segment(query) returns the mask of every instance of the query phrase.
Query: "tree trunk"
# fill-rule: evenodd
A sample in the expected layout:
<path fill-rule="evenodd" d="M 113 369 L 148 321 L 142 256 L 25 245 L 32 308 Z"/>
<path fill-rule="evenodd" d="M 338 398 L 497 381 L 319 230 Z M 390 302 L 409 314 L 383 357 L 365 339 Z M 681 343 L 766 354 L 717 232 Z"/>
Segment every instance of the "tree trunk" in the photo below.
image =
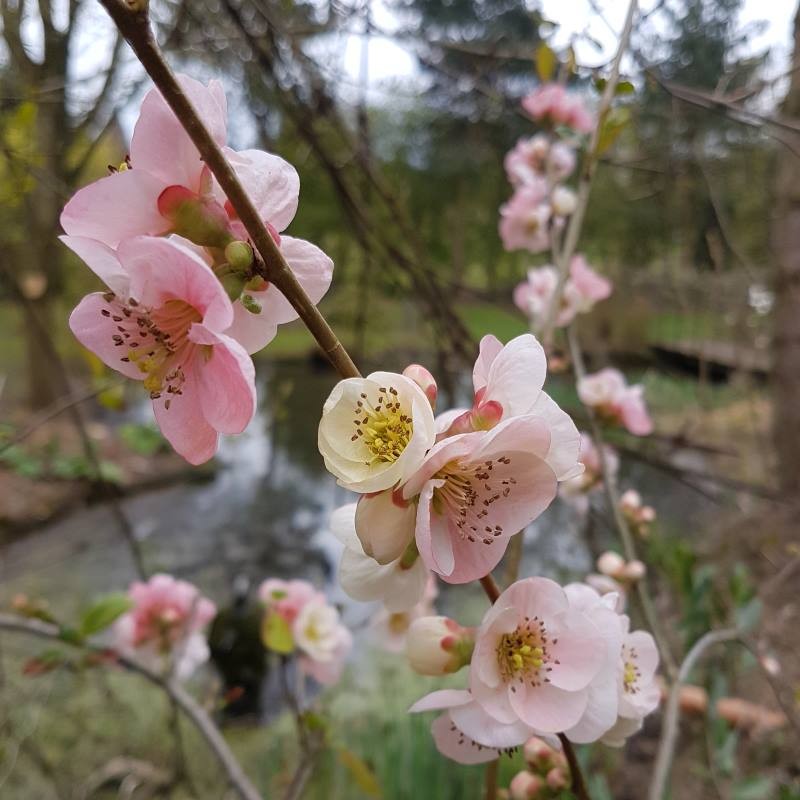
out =
<path fill-rule="evenodd" d="M 772 237 L 777 269 L 773 351 L 774 361 L 773 371 L 774 437 L 779 463 L 778 471 L 782 490 L 789 496 L 800 491 L 800 159 L 791 151 L 800 148 L 800 136 L 787 132 L 780 135 L 792 138 L 792 149 L 783 146 L 779 149 L 776 167 L 776 201 Z M 783 105 L 783 114 L 786 118 L 800 120 L 800 75 L 796 70 L 791 73 L 791 82 Z M 800 6 L 794 19 L 794 43 L 793 64 L 800 58 Z"/>

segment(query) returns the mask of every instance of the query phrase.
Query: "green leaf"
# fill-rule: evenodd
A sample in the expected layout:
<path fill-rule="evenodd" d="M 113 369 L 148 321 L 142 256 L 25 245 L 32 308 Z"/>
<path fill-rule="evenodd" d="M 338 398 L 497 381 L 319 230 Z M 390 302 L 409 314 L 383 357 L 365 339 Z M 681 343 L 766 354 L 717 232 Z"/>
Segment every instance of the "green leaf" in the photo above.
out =
<path fill-rule="evenodd" d="M 542 82 L 547 82 L 551 80 L 555 72 L 558 62 L 556 55 L 552 49 L 545 43 L 541 43 L 537 49 L 535 55 L 535 62 L 537 74 Z"/>
<path fill-rule="evenodd" d="M 633 83 L 629 81 L 625 80 L 620 80 L 615 89 L 615 94 L 619 96 L 624 95 L 629 95 L 635 93 L 635 87 Z"/>
<path fill-rule="evenodd" d="M 597 147 L 597 155 L 601 155 L 609 149 L 614 143 L 630 121 L 631 116 L 629 108 L 622 107 L 613 109 L 609 112 L 603 122 Z"/>
<path fill-rule="evenodd" d="M 268 612 L 265 616 L 262 626 L 261 633 L 263 643 L 266 648 L 280 654 L 288 654 L 292 652 L 294 648 L 294 642 L 289 623 L 279 614 L 275 612 Z"/>
<path fill-rule="evenodd" d="M 78 631 L 82 637 L 90 636 L 103 630 L 110 626 L 117 618 L 130 609 L 132 604 L 130 598 L 125 593 L 113 593 L 102 598 L 84 611 L 80 620 Z"/>
<path fill-rule="evenodd" d="M 380 798 L 382 794 L 381 788 L 373 771 L 361 758 L 351 751 L 345 748 L 340 748 L 338 751 L 339 760 L 348 771 L 356 784 L 364 793 L 370 797 Z"/>
<path fill-rule="evenodd" d="M 771 778 L 763 776 L 755 776 L 746 779 L 741 782 L 733 789 L 732 796 L 732 800 L 761 800 L 772 796 L 774 787 L 774 782 Z"/>

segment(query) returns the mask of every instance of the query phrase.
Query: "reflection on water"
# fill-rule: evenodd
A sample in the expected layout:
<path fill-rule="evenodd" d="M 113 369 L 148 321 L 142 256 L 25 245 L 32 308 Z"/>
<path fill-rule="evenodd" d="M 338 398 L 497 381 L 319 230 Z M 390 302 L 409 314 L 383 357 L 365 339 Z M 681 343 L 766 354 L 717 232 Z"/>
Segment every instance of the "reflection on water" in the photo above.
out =
<path fill-rule="evenodd" d="M 333 584 L 340 546 L 325 528 L 332 508 L 353 498 L 326 473 L 315 443 L 320 409 L 335 379 L 328 370 L 313 371 L 305 363 L 274 363 L 260 369 L 260 412 L 243 436 L 223 440 L 219 455 L 220 467 L 210 483 L 173 486 L 124 500 L 125 511 L 134 523 L 150 571 L 164 570 L 197 583 L 221 604 L 226 604 L 236 575 L 246 575 L 255 583 L 270 575 L 307 578 L 328 589 L 346 606 L 350 622 L 364 621 L 367 608 L 349 602 Z M 4 548 L 0 565 L 0 601 L 5 603 L 18 590 L 40 594 L 66 614 L 93 595 L 127 586 L 134 576 L 129 554 L 107 508 L 97 505 L 48 526 Z M 575 510 L 557 501 L 532 527 L 527 536 L 522 574 L 544 574 L 561 578 L 589 571 L 591 561 Z M 713 507 L 698 494 L 649 468 L 624 465 L 623 474 L 632 473 L 645 498 L 682 529 Z M 598 537 L 609 535 L 601 529 Z"/>

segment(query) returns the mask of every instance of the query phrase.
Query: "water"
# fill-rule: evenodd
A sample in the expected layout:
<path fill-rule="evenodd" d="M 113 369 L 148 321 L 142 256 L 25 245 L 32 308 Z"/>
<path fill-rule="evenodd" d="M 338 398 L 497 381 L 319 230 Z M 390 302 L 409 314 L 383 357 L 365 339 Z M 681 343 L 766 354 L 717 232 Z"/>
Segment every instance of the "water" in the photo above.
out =
<path fill-rule="evenodd" d="M 310 369 L 307 363 L 275 363 L 264 366 L 259 373 L 261 408 L 243 436 L 223 439 L 219 455 L 220 467 L 208 483 L 176 485 L 126 499 L 122 503 L 141 543 L 149 572 L 166 571 L 196 583 L 221 605 L 227 604 L 235 577 L 245 575 L 255 584 L 269 576 L 304 577 L 327 589 L 344 606 L 348 622 L 362 623 L 371 610 L 348 600 L 335 585 L 335 573 L 341 547 L 325 527 L 332 508 L 354 499 L 326 473 L 315 442 L 320 409 L 335 380 L 330 371 Z M 0 550 L 0 602 L 6 604 L 17 591 L 42 596 L 65 616 L 95 595 L 124 588 L 136 577 L 128 550 L 108 508 L 99 504 L 46 526 Z M 532 526 L 526 537 L 522 575 L 540 574 L 571 579 L 591 570 L 591 558 L 582 531 L 581 517 L 569 506 L 558 501 Z M 623 464 L 622 486 L 633 485 L 677 526 L 689 530 L 716 506 L 689 488 L 647 466 Z M 611 542 L 610 533 L 600 526 L 599 538 Z M 442 598 L 446 609 L 452 592 Z"/>

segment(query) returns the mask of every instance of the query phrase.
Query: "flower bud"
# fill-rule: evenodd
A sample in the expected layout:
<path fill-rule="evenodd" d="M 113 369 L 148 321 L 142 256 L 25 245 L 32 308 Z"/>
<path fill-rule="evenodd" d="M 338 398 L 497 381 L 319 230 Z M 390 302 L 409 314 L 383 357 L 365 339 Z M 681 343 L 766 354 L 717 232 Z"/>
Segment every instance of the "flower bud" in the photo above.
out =
<path fill-rule="evenodd" d="M 551 199 L 554 215 L 564 217 L 573 214 L 577 206 L 577 198 L 574 192 L 566 186 L 558 186 L 552 191 Z"/>
<path fill-rule="evenodd" d="M 541 770 L 552 765 L 553 759 L 557 752 L 552 747 L 539 737 L 533 736 L 524 744 L 524 757 L 527 763 L 533 768 Z"/>
<path fill-rule="evenodd" d="M 435 409 L 438 391 L 436 382 L 432 374 L 424 367 L 418 364 L 411 364 L 403 370 L 403 375 L 411 380 L 421 388 L 430 402 L 431 407 Z"/>
<path fill-rule="evenodd" d="M 622 574 L 626 565 L 625 559 L 618 554 L 612 551 L 606 551 L 597 559 L 597 569 L 604 574 L 616 578 Z"/>
<path fill-rule="evenodd" d="M 252 267 L 253 261 L 253 251 L 251 247 L 247 242 L 236 240 L 226 245 L 224 252 L 225 258 L 230 267 L 233 271 L 245 273 Z"/>
<path fill-rule="evenodd" d="M 474 636 L 471 630 L 460 626 L 453 620 L 443 616 L 425 617 L 414 620 L 409 628 L 406 643 L 406 653 L 412 669 L 422 675 L 437 676 L 455 672 L 469 663 L 474 645 Z"/>
<path fill-rule="evenodd" d="M 250 294 L 243 294 L 241 297 L 242 306 L 249 312 L 253 314 L 260 314 L 262 309 L 261 304 L 256 301 Z"/>
<path fill-rule="evenodd" d="M 620 498 L 620 506 L 625 510 L 638 509 L 642 504 L 642 499 L 640 494 L 635 490 L 629 488 Z"/>
<path fill-rule="evenodd" d="M 545 785 L 540 776 L 525 771 L 516 774 L 510 783 L 509 790 L 511 800 L 531 800 L 537 797 Z"/>
<path fill-rule="evenodd" d="M 162 191 L 157 200 L 158 212 L 172 223 L 171 232 L 180 235 L 198 245 L 212 247 L 225 247 L 233 240 L 229 228 L 229 218 L 223 207 L 213 198 L 201 196 L 180 185 L 171 185 Z"/>
<path fill-rule="evenodd" d="M 477 406 L 471 413 L 471 422 L 473 430 L 489 430 L 497 425 L 501 420 L 503 413 L 503 407 L 498 401 L 490 400 Z"/>
<path fill-rule="evenodd" d="M 625 580 L 631 582 L 635 582 L 642 579 L 646 573 L 646 568 L 643 562 L 639 560 L 633 560 L 626 564 L 622 572 L 621 577 Z"/>
<path fill-rule="evenodd" d="M 551 789 L 558 790 L 566 788 L 568 784 L 566 776 L 563 770 L 559 767 L 555 767 L 548 772 L 546 778 L 547 784 Z"/>

